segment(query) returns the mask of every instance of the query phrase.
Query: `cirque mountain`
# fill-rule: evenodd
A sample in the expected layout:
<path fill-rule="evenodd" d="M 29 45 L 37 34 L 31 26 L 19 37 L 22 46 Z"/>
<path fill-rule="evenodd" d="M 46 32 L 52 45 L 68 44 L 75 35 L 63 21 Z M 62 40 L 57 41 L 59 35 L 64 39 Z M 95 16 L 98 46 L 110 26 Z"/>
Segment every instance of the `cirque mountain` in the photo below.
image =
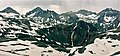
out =
<path fill-rule="evenodd" d="M 109 29 L 119 28 L 120 26 L 119 22 L 120 24 L 120 18 L 119 14 L 120 16 L 120 11 L 110 8 L 107 8 L 98 13 L 96 17 L 99 19 L 97 19 L 100 26 L 104 27 L 105 30 L 111 30 Z"/>
<path fill-rule="evenodd" d="M 120 22 L 119 15 L 120 15 L 120 11 L 110 8 L 107 8 L 103 10 L 99 13 L 98 13 L 97 17 L 98 15 L 98 22 L 102 23 L 106 22 L 104 23 L 115 23 L 116 19 L 119 23 Z"/>
<path fill-rule="evenodd" d="M 72 11 L 60 14 L 57 13 L 53 11 L 49 10 L 44 10 L 39 7 L 37 7 L 34 9 L 28 12 L 24 15 L 20 15 L 20 13 L 19 13 L 13 9 L 9 7 L 7 7 L 7 8 L 1 11 L 0 12 L 0 31 L 2 34 L 1 36 L 5 35 L 4 37 L 8 36 L 7 35 L 7 33 L 14 32 L 16 37 L 19 39 L 33 41 L 37 41 L 37 42 L 33 44 L 35 44 L 39 46 L 44 46 L 45 44 L 45 47 L 49 45 L 60 51 L 69 51 L 64 48 L 76 46 L 83 46 L 83 48 L 82 50 L 89 44 L 93 43 L 96 38 L 102 38 L 106 36 L 107 35 L 109 35 L 112 39 L 111 35 L 107 34 L 110 31 L 108 30 L 115 29 L 119 29 L 120 23 L 120 11 L 111 9 L 112 8 L 107 8 L 98 13 L 86 10 L 80 10 L 77 12 L 72 12 Z M 44 37 L 48 39 L 47 41 L 43 41 L 41 45 L 41 41 L 37 38 L 36 39 L 36 35 L 42 37 Z M 117 32 L 119 33 L 119 31 L 118 30 L 114 31 Z M 118 35 L 117 37 L 119 37 L 119 34 Z M 109 36 L 105 37 L 107 38 Z M 116 37 L 114 38 L 118 39 Z M 112 33 L 114 33 L 113 31 Z"/>

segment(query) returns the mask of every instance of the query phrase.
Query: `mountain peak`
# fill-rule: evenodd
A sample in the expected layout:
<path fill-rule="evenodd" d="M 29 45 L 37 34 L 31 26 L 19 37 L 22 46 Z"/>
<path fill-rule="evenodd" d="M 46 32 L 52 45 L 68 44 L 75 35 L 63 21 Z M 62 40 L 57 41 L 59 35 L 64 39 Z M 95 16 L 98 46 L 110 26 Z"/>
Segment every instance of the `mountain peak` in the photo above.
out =
<path fill-rule="evenodd" d="M 39 12 L 44 10 L 40 8 L 42 7 L 37 7 L 32 10 L 31 11 L 35 12 Z"/>
<path fill-rule="evenodd" d="M 19 14 L 17 11 L 10 7 L 5 8 L 4 10 L 0 11 L 1 12 L 12 13 Z"/>
<path fill-rule="evenodd" d="M 103 9 L 100 13 L 99 11 L 98 15 L 103 14 L 111 15 L 112 16 L 113 15 L 114 16 L 120 13 L 119 12 L 119 11 L 112 8 L 105 8 L 107 9 Z"/>
<path fill-rule="evenodd" d="M 34 13 L 38 13 L 44 11 L 39 7 L 37 7 L 32 10 L 28 12 L 27 12 L 25 16 L 27 17 L 29 15 Z"/>
<path fill-rule="evenodd" d="M 80 10 L 76 13 L 79 13 L 87 16 L 92 14 L 96 14 L 98 13 L 86 10 L 82 9 L 84 10 Z"/>
<path fill-rule="evenodd" d="M 33 9 L 34 10 L 42 10 L 41 7 L 35 7 L 37 8 Z"/>
<path fill-rule="evenodd" d="M 106 10 L 114 10 L 111 8 L 106 8 Z"/>
<path fill-rule="evenodd" d="M 37 7 L 32 10 L 28 12 L 27 12 L 25 16 L 28 17 L 32 17 L 30 16 L 37 17 L 45 17 L 45 18 L 58 15 L 55 11 L 48 10 L 44 10 L 39 7 Z"/>
<path fill-rule="evenodd" d="M 13 9 L 11 7 L 7 7 L 4 9 Z"/>
<path fill-rule="evenodd" d="M 107 8 L 102 11 L 115 11 L 115 10 L 111 8 Z"/>

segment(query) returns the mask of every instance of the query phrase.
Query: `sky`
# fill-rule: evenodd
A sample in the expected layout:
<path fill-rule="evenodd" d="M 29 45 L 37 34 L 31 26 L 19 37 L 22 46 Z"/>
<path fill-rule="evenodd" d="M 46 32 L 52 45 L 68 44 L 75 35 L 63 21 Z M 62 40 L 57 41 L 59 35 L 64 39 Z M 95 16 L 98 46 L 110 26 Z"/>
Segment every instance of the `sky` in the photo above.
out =
<path fill-rule="evenodd" d="M 23 14 L 33 9 L 34 8 L 39 6 L 40 7 L 45 10 L 50 9 L 48 10 L 53 10 L 58 13 L 63 13 L 69 11 L 77 11 L 81 9 L 92 10 L 90 11 L 98 12 L 102 10 L 102 9 L 109 8 L 113 8 L 119 10 L 120 10 L 120 0 L 0 0 L 0 10 L 2 10 L 7 7 L 11 7 L 15 9 L 17 11 Z"/>

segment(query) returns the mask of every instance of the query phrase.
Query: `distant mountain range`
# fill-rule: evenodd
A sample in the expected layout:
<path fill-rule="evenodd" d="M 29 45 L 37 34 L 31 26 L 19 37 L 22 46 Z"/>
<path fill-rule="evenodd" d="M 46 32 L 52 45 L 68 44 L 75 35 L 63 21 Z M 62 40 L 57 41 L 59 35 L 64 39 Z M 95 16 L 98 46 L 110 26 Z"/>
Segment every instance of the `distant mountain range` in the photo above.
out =
<path fill-rule="evenodd" d="M 88 18 L 92 20 L 93 19 L 94 21 L 97 17 L 97 21 L 101 23 L 106 23 L 111 22 L 112 24 L 112 22 L 118 25 L 119 20 L 120 22 L 119 16 L 120 12 L 119 14 L 120 11 L 110 8 L 107 8 L 98 13 L 86 10 L 80 10 L 77 12 L 72 12 L 72 11 L 60 14 L 57 13 L 53 11 L 49 10 L 44 10 L 39 7 L 36 7 L 36 8 L 28 12 L 23 16 L 28 17 L 38 17 L 45 18 L 46 21 L 49 17 L 50 18 L 60 20 L 64 19 L 65 17 L 65 20 L 69 21 L 68 20 L 74 21 L 73 17 L 74 19 L 75 17 L 75 21 L 77 18 L 81 19 L 82 17 L 82 21 L 84 17 L 85 18 L 87 19 Z M 20 14 L 20 13 L 10 7 L 5 8 L 4 10 L 0 11 L 0 13 L 9 13 Z"/>
<path fill-rule="evenodd" d="M 49 10 L 44 10 L 39 7 L 37 7 L 34 9 L 28 12 L 24 15 L 21 14 L 12 8 L 10 7 L 8 7 L 1 11 L 0 12 L 0 36 L 3 36 L 10 39 L 12 38 L 13 39 L 15 38 L 25 40 L 33 41 L 37 41 L 36 45 L 41 46 L 39 43 L 40 40 L 37 38 L 41 37 L 44 38 L 44 36 L 47 40 L 42 42 L 43 45 L 43 43 L 51 46 L 55 48 L 58 47 L 59 49 L 59 47 L 63 48 L 77 46 L 82 46 L 84 47 L 94 42 L 95 38 L 102 38 L 104 37 L 109 38 L 116 39 L 120 40 L 118 37 L 120 37 L 119 31 L 120 25 L 120 11 L 110 8 L 103 9 L 102 11 L 98 13 L 86 10 L 80 10 L 77 12 L 75 12 L 71 11 L 60 14 L 56 13 L 55 11 Z M 114 35 L 109 35 L 108 33 L 110 32 L 115 33 Z M 118 35 L 116 35 L 116 32 L 117 32 Z M 117 30 L 112 30 L 115 29 Z M 115 37 L 110 37 L 113 36 Z M 64 51 L 66 50 L 61 50 Z"/>

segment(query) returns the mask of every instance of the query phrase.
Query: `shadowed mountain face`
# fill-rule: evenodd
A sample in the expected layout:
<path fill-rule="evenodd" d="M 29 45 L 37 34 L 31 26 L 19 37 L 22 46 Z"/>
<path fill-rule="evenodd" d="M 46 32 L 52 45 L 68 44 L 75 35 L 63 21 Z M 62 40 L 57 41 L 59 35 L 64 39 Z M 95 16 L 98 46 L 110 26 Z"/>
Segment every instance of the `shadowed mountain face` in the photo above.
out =
<path fill-rule="evenodd" d="M 66 46 L 68 45 L 69 46 L 72 44 L 74 46 L 84 45 L 85 41 L 87 43 L 86 41 L 89 39 L 88 36 L 89 38 L 88 34 L 89 32 L 93 33 L 91 32 L 95 32 L 98 30 L 91 24 L 89 24 L 83 21 L 79 21 L 71 25 L 58 25 L 48 28 L 41 29 L 37 31 L 40 35 L 46 35 L 44 36 L 48 37 L 49 41 L 58 42 L 62 43 L 60 44 Z M 92 30 L 93 29 L 95 30 Z"/>

